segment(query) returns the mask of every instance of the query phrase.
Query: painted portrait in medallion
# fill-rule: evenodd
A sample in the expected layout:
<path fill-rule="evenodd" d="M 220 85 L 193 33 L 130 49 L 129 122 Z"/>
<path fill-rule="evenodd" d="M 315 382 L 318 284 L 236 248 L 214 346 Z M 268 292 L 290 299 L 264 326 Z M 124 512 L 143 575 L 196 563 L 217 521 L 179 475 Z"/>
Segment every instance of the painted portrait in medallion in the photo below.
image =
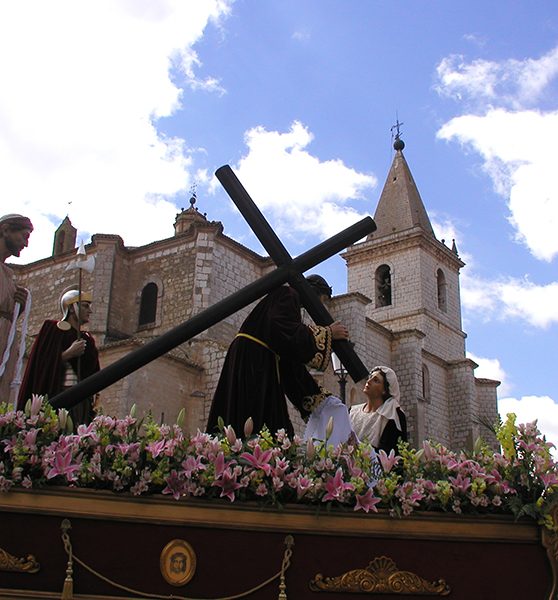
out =
<path fill-rule="evenodd" d="M 196 570 L 196 556 L 194 551 L 190 544 L 183 540 L 176 539 L 169 542 L 163 549 L 160 556 L 160 569 L 164 579 L 170 584 L 174 586 L 183 586 L 191 580 Z"/>

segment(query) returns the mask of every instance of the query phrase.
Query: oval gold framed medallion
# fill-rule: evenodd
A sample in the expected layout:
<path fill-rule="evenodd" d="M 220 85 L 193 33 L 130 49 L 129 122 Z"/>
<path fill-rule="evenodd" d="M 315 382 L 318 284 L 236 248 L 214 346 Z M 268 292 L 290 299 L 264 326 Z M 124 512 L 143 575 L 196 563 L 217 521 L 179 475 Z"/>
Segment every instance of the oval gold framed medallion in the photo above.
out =
<path fill-rule="evenodd" d="M 161 553 L 160 558 L 160 570 L 165 580 L 170 584 L 174 586 L 180 586 L 184 585 L 190 581 L 195 573 L 196 565 L 196 555 L 190 544 L 183 540 L 175 539 L 166 544 Z"/>

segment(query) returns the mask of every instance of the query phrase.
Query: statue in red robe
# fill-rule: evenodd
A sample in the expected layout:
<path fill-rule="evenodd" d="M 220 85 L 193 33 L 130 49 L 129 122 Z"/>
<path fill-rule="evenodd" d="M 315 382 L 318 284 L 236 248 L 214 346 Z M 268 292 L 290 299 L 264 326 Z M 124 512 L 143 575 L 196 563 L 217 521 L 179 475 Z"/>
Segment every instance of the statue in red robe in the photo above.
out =
<path fill-rule="evenodd" d="M 100 370 L 98 352 L 94 338 L 90 333 L 81 330 L 81 325 L 89 322 L 91 296 L 71 289 L 63 295 L 61 301 L 63 319 L 59 321 L 49 320 L 45 321 L 32 347 L 18 398 L 18 409 L 22 410 L 32 394 L 46 395 L 51 398 L 66 388 Z M 94 416 L 93 398 L 86 398 L 69 410 L 74 425 L 89 424 Z"/>

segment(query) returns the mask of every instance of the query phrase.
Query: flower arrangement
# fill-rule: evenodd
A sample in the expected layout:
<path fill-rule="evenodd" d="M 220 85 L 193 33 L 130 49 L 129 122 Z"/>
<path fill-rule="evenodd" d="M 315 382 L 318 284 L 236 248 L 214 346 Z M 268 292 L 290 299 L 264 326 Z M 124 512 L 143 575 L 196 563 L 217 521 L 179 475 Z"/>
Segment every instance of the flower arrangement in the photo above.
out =
<path fill-rule="evenodd" d="M 223 499 L 233 502 L 250 500 L 277 507 L 290 503 L 303 503 L 329 507 L 337 506 L 367 513 L 385 509 L 393 516 L 406 516 L 416 511 L 443 511 L 457 513 L 494 513 L 530 517 L 550 529 L 557 530 L 550 511 L 558 485 L 558 467 L 551 455 L 552 444 L 546 442 L 534 423 L 516 426 L 514 414 L 497 427 L 497 436 L 503 452 L 497 454 L 479 439 L 472 452 L 454 452 L 427 440 L 418 451 L 402 443 L 397 454 L 376 453 L 365 443 L 348 443 L 335 447 L 319 441 L 305 442 L 296 435 L 292 440 L 281 430 L 274 437 L 265 429 L 253 436 L 249 419 L 242 440 L 231 427 L 222 427 L 221 433 L 215 436 L 199 432 L 192 436 L 185 436 L 180 421 L 173 426 L 156 424 L 152 418 L 137 420 L 133 412 L 122 420 L 99 414 L 90 425 L 79 425 L 75 434 L 67 410 L 56 411 L 40 396 L 34 396 L 23 411 L 13 411 L 5 404 L 0 404 L 0 493 L 17 487 L 36 488 L 51 485 L 104 489 L 136 495 L 165 494 L 177 500 L 193 497 Z"/>

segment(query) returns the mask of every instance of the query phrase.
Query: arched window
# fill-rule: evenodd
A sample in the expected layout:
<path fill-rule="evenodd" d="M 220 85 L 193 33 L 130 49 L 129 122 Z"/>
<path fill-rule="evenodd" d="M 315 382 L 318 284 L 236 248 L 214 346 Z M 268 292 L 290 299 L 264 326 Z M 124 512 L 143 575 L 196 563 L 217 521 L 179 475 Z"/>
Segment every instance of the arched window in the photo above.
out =
<path fill-rule="evenodd" d="M 447 312 L 447 287 L 445 275 L 441 269 L 438 269 L 437 274 L 437 288 L 438 308 L 444 312 Z"/>
<path fill-rule="evenodd" d="M 138 325 L 139 327 L 155 323 L 156 318 L 157 306 L 158 288 L 156 284 L 150 281 L 143 289 L 141 295 L 139 315 Z"/>
<path fill-rule="evenodd" d="M 392 281 L 390 267 L 384 264 L 378 267 L 375 274 L 375 284 L 376 308 L 392 305 Z"/>

